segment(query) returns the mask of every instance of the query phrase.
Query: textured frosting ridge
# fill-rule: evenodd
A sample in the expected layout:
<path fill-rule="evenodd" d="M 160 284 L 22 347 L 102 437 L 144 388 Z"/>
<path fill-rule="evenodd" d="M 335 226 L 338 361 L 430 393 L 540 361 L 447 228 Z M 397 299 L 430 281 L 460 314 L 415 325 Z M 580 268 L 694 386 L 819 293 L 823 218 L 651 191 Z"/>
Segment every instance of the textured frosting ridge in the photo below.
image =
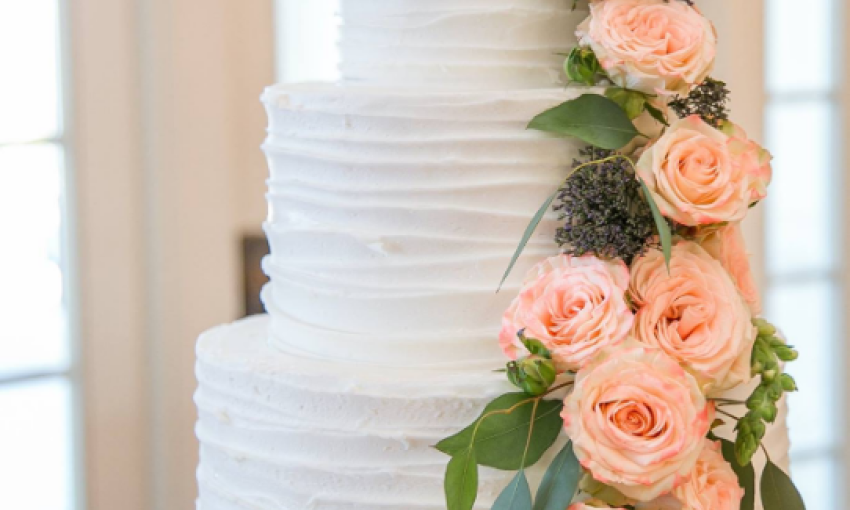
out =
<path fill-rule="evenodd" d="M 573 29 L 587 16 L 586 2 L 574 11 L 570 0 L 342 0 L 342 22 L 340 43 L 342 81 L 347 83 L 481 89 L 560 87 L 562 58 L 557 54 L 568 52 L 577 44 Z"/>
<path fill-rule="evenodd" d="M 260 509 L 372 510 L 443 509 L 442 480 L 446 457 L 431 447 L 443 437 L 473 421 L 489 399 L 509 389 L 496 373 L 446 368 L 364 370 L 363 366 L 338 364 L 272 349 L 266 341 L 267 318 L 259 318 L 213 330 L 199 342 L 197 375 L 201 386 L 195 397 L 201 414 L 196 433 L 203 443 L 199 477 L 204 510 Z M 489 508 L 511 474 L 484 469 L 479 508 Z"/>
<path fill-rule="evenodd" d="M 264 148 L 269 161 L 269 217 L 264 226 L 272 250 L 263 267 L 272 280 L 263 293 L 269 315 L 220 327 L 203 335 L 198 344 L 197 434 L 201 445 L 199 510 L 446 510 L 442 481 L 448 459 L 431 446 L 472 422 L 491 399 L 512 390 L 504 375 L 492 372 L 505 364 L 497 339 L 502 318 L 529 267 L 558 251 L 552 240 L 558 221 L 553 212 L 542 221 L 501 292 L 494 292 L 531 216 L 564 178 L 582 143 L 525 130 L 529 119 L 554 105 L 598 89 L 562 86 L 562 54 L 576 46 L 574 28 L 588 15 L 586 2 L 573 12 L 571 0 L 342 0 L 341 84 L 274 85 L 262 95 L 271 123 Z M 477 510 L 490 508 L 514 473 L 482 468 Z M 775 462 L 787 466 L 788 441 L 783 401 L 776 426 L 769 428 L 764 444 Z M 533 491 L 550 458 L 545 458 L 528 472 Z M 751 388 L 738 388 L 732 398 L 746 396 Z M 719 435 L 731 438 L 732 430 L 720 429 Z"/>
<path fill-rule="evenodd" d="M 197 372 L 200 387 L 195 398 L 200 414 L 196 432 L 202 443 L 199 477 L 201 510 L 445 510 L 442 487 L 446 458 L 430 446 L 473 421 L 491 398 L 510 390 L 502 375 L 490 371 L 448 367 L 393 368 L 331 362 L 273 348 L 267 342 L 268 317 L 260 317 L 221 327 L 204 335 L 199 342 Z M 501 489 L 514 473 L 483 469 L 477 510 L 490 508 Z M 775 463 L 787 463 L 787 440 L 784 425 L 770 428 L 765 443 Z M 543 459 L 529 474 L 533 485 L 550 459 Z M 783 405 L 778 422 L 783 424 L 786 411 Z"/>
<path fill-rule="evenodd" d="M 315 86 L 280 86 L 269 89 L 264 96 L 271 120 L 266 149 L 270 164 L 269 198 L 271 214 L 265 228 L 273 251 L 265 266 L 271 280 L 264 297 L 272 318 L 272 343 L 286 350 L 300 350 L 331 359 L 400 365 L 479 362 L 490 368 L 503 362 L 496 340 L 502 316 L 528 267 L 557 250 L 551 241 L 556 221 L 552 216 L 542 224 L 501 293 L 494 292 L 528 222 L 541 203 L 562 180 L 579 144 L 524 130 L 528 119 L 535 113 L 589 90 L 581 88 L 493 92 L 448 93 L 321 85 Z"/>

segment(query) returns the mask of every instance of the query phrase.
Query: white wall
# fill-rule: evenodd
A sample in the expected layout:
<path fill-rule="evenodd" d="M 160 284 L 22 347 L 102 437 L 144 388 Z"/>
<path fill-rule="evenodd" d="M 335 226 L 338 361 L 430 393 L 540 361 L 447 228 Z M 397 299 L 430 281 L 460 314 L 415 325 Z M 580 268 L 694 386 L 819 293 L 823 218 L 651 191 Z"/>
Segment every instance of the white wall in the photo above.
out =
<path fill-rule="evenodd" d="M 265 214 L 264 195 L 265 163 L 259 149 L 266 121 L 258 100 L 262 87 L 273 81 L 273 16 L 271 0 L 246 2 L 174 0 L 75 0 L 68 2 L 71 47 L 71 132 L 75 133 L 74 180 L 77 215 L 77 247 L 81 346 L 83 362 L 85 461 L 88 510 L 178 510 L 194 508 L 197 449 L 193 429 L 196 413 L 191 397 L 196 385 L 193 371 L 195 339 L 202 330 L 237 317 L 241 308 L 239 239 L 246 230 L 257 232 Z"/>

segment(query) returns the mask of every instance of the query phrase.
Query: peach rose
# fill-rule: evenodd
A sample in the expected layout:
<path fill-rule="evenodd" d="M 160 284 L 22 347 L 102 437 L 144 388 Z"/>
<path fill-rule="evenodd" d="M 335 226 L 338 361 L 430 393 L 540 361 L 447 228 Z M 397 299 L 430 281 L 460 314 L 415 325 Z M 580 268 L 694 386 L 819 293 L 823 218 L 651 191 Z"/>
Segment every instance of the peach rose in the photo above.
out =
<path fill-rule="evenodd" d="M 741 221 L 747 213 L 750 203 L 750 177 L 747 170 L 730 150 L 730 138 L 695 115 L 680 120 L 672 125 L 663 136 L 645 149 L 636 165 L 636 171 L 640 179 L 646 184 L 663 215 L 683 225 L 694 226 L 715 223 Z"/>
<path fill-rule="evenodd" d="M 694 510 L 739 510 L 742 499 L 745 491 L 740 487 L 737 475 L 722 455 L 720 443 L 704 439 L 704 446 L 693 470 L 687 477 L 684 482 L 673 490 L 672 494 L 681 504 L 683 509 Z"/>
<path fill-rule="evenodd" d="M 590 47 L 613 82 L 622 87 L 651 94 L 671 92 L 686 95 L 692 87 L 703 82 L 713 68 L 716 52 L 716 33 L 712 24 L 695 8 L 679 1 L 651 0 L 604 0 L 590 3 L 590 16 L 578 27 L 577 35 L 582 46 Z"/>
<path fill-rule="evenodd" d="M 569 506 L 567 510 L 597 510 L 601 509 L 620 510 L 626 510 L 619 507 L 615 508 L 610 506 L 603 502 L 590 500 L 590 501 L 581 502 L 575 503 Z"/>
<path fill-rule="evenodd" d="M 595 479 L 616 489 L 626 496 L 641 501 L 650 501 L 672 490 L 692 471 L 702 448 L 702 442 L 713 418 L 713 408 L 702 394 L 695 378 L 661 350 L 638 345 L 631 345 L 606 351 L 578 372 L 573 392 L 567 396 L 562 414 L 567 433 L 573 442 L 575 453 L 581 464 Z"/>
<path fill-rule="evenodd" d="M 731 278 L 721 264 L 694 241 L 680 241 L 673 246 L 669 273 L 662 253 L 655 248 L 632 263 L 630 294 L 637 310 L 633 333 L 636 340 L 647 345 L 660 348 L 694 375 L 708 394 L 727 389 L 749 381 L 751 353 L 757 331 L 753 325 L 751 313 Z"/>
<path fill-rule="evenodd" d="M 750 203 L 754 203 L 767 197 L 767 189 L 772 179 L 772 157 L 771 153 L 749 138 L 746 132 L 739 126 L 729 121 L 725 121 L 720 125 L 720 130 L 729 137 L 729 144 L 730 150 L 737 162 L 749 176 Z"/>
<path fill-rule="evenodd" d="M 684 510 L 681 503 L 674 497 L 668 494 L 649 502 L 638 503 L 635 507 L 636 510 Z"/>
<path fill-rule="evenodd" d="M 562 371 L 578 369 L 603 348 L 619 344 L 628 334 L 635 319 L 624 299 L 629 280 L 628 269 L 622 261 L 604 261 L 592 256 L 575 257 L 560 255 L 544 261 L 531 270 L 520 293 L 503 316 L 500 344 L 509 358 L 514 359 L 528 352 L 516 336 L 523 328 L 527 337 L 539 340 L 551 351 L 557 368 Z"/>
<path fill-rule="evenodd" d="M 708 233 L 699 238 L 700 245 L 713 257 L 718 260 L 731 276 L 748 305 L 753 316 L 759 315 L 762 309 L 760 295 L 753 277 L 742 231 L 739 223 L 732 223 Z"/>

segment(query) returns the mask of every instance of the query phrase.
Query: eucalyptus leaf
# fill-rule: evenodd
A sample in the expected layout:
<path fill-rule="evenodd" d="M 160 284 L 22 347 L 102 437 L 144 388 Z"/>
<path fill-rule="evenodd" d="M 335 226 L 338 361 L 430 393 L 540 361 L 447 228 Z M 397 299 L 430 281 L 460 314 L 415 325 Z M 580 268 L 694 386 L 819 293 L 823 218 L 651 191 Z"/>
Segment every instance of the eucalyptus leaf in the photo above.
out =
<path fill-rule="evenodd" d="M 763 472 L 760 486 L 763 506 L 766 510 L 805 510 L 805 505 L 799 492 L 788 475 L 772 462 L 769 459 Z"/>
<path fill-rule="evenodd" d="M 603 149 L 614 150 L 624 147 L 637 136 L 641 135 L 622 108 L 613 100 L 597 94 L 585 94 L 577 98 L 566 102 L 540 114 L 531 121 L 527 128 L 561 135 L 575 137 L 589 144 Z"/>
<path fill-rule="evenodd" d="M 506 488 L 501 493 L 493 505 L 492 510 L 532 510 L 532 498 L 529 485 L 527 479 L 523 470 L 520 470 Z"/>
<path fill-rule="evenodd" d="M 631 90 L 620 87 L 610 87 L 605 91 L 605 96 L 619 105 L 630 119 L 634 119 L 641 115 L 646 109 L 648 102 L 647 95 L 641 92 Z"/>
<path fill-rule="evenodd" d="M 667 119 L 662 111 L 648 102 L 644 105 L 647 111 L 652 117 L 654 119 L 665 126 L 669 127 L 670 125 Z"/>
<path fill-rule="evenodd" d="M 582 468 L 574 453 L 571 440 L 559 453 L 547 470 L 537 493 L 534 503 L 533 510 L 563 510 L 570 505 L 574 497 L 580 480 L 582 476 Z"/>
<path fill-rule="evenodd" d="M 511 273 L 518 260 L 538 226 L 550 208 L 558 193 L 556 190 L 553 194 L 546 199 L 540 208 L 532 218 L 524 233 L 516 250 L 505 272 L 497 290 L 499 291 Z"/>
<path fill-rule="evenodd" d="M 457 455 L 473 446 L 478 464 L 503 470 L 518 470 L 535 464 L 556 440 L 563 426 L 560 414 L 564 403 L 558 400 L 541 400 L 535 411 L 534 399 L 523 393 L 511 393 L 499 397 L 489 404 L 476 422 L 455 435 L 445 439 L 435 446 L 438 450 L 451 456 Z M 493 414 L 482 421 L 476 432 L 476 425 L 486 415 L 494 411 L 506 411 L 513 408 L 513 412 Z M 525 446 L 528 441 L 528 451 L 523 464 Z M 529 441 L 529 429 L 533 422 L 533 430 Z"/>
<path fill-rule="evenodd" d="M 755 500 L 755 470 L 751 462 L 743 466 L 738 463 L 735 452 L 735 446 L 733 442 L 726 440 L 721 440 L 723 456 L 738 476 L 739 485 L 744 489 L 745 493 L 740 506 L 740 510 L 754 510 Z"/>
<path fill-rule="evenodd" d="M 470 448 L 452 457 L 447 467 L 444 484 L 447 506 L 447 510 L 471 510 L 477 498 L 478 486 L 478 468 L 474 449 Z"/>
<path fill-rule="evenodd" d="M 662 246 L 662 250 L 668 270 L 670 270 L 670 262 L 672 254 L 672 233 L 669 224 L 662 214 L 649 189 L 643 180 L 639 180 L 643 190 L 644 195 L 651 209 L 659 235 Z"/>

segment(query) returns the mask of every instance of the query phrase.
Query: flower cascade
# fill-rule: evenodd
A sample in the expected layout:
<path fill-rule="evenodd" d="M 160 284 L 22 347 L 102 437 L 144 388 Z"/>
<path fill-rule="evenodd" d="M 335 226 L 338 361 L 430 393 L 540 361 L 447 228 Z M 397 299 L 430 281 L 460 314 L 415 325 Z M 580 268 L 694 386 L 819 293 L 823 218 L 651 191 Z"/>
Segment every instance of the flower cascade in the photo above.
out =
<path fill-rule="evenodd" d="M 503 371 L 518 390 L 491 401 L 474 423 L 435 446 L 450 457 L 444 482 L 448 510 L 472 510 L 478 499 L 479 466 L 517 472 L 511 482 L 493 502 L 492 509 L 754 510 L 758 477 L 752 462 L 770 425 L 777 420 L 782 395 L 797 390 L 795 381 L 782 369 L 799 355 L 764 317 L 745 246 L 741 223 L 753 207 L 766 198 L 772 177 L 771 155 L 730 119 L 726 83 L 711 78 L 718 39 L 712 23 L 689 0 L 589 0 L 589 16 L 577 29 L 578 46 L 565 57 L 565 77 L 584 92 L 532 118 L 528 129 L 580 140 L 585 147 L 564 175 L 564 183 L 545 200 L 525 231 L 501 283 L 507 280 L 542 218 L 555 212 L 563 223 L 554 240 L 562 253 L 534 264 L 503 317 L 498 342 L 509 361 Z M 765 510 L 801 510 L 806 507 L 789 477 L 768 456 L 760 484 Z M 552 459 L 534 496 L 525 471 L 544 458 Z M 744 401 L 726 397 L 729 390 L 745 386 L 752 392 Z M 557 443 L 558 451 L 543 457 Z"/>

